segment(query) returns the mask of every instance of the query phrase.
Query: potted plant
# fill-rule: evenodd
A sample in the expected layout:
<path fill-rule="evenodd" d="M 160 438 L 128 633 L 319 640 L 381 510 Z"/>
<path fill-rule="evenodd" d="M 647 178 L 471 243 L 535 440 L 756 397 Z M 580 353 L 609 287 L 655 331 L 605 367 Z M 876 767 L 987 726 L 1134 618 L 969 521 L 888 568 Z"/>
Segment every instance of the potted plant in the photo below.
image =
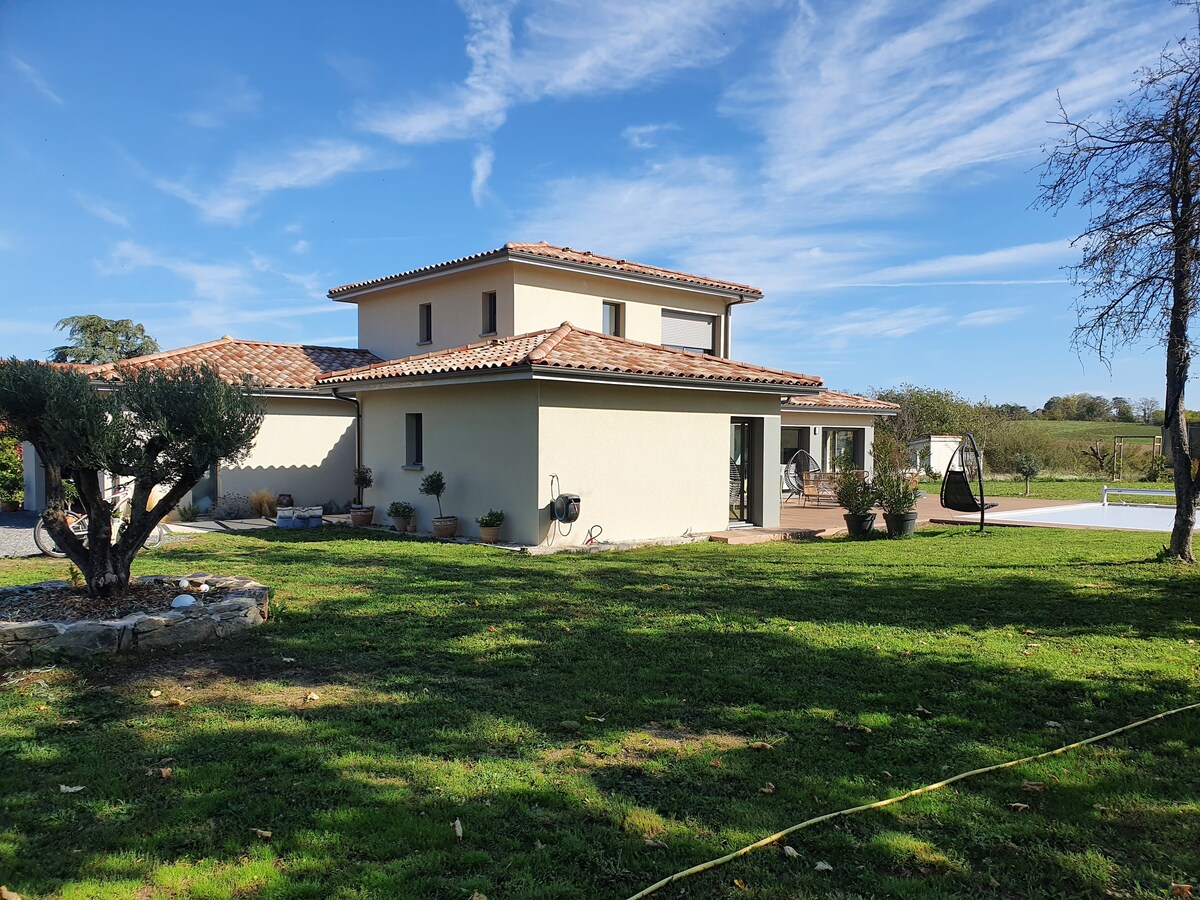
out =
<path fill-rule="evenodd" d="M 457 531 L 458 521 L 456 516 L 443 516 L 440 499 L 446 489 L 446 483 L 442 471 L 433 471 L 422 479 L 419 490 L 422 495 L 435 497 L 438 507 L 439 515 L 433 519 L 433 532 L 436 537 L 446 538 L 454 537 Z"/>
<path fill-rule="evenodd" d="M 363 491 L 373 485 L 373 473 L 370 467 L 360 465 L 355 468 L 353 478 L 357 491 L 357 503 L 351 504 L 350 511 L 351 524 L 356 527 L 361 527 L 371 525 L 374 519 L 374 505 L 366 506 L 362 504 Z"/>
<path fill-rule="evenodd" d="M 879 492 L 879 505 L 882 507 L 889 537 L 900 537 L 912 535 L 915 529 L 917 517 L 915 506 L 919 491 L 903 473 L 896 471 L 880 474 L 876 480 Z"/>
<path fill-rule="evenodd" d="M 874 527 L 876 515 L 872 510 L 879 500 L 879 490 L 865 474 L 848 468 L 834 472 L 832 480 L 835 498 L 846 511 L 844 515 L 848 533 L 852 537 L 862 537 L 870 534 Z"/>
<path fill-rule="evenodd" d="M 388 510 L 388 514 L 392 521 L 394 529 L 399 532 L 406 532 L 414 514 L 415 510 L 414 506 L 406 501 L 394 501 L 389 504 Z"/>
<path fill-rule="evenodd" d="M 488 512 L 476 518 L 480 533 L 480 540 L 484 543 L 492 544 L 498 541 L 501 526 L 505 519 L 505 513 L 501 510 L 488 509 Z"/>

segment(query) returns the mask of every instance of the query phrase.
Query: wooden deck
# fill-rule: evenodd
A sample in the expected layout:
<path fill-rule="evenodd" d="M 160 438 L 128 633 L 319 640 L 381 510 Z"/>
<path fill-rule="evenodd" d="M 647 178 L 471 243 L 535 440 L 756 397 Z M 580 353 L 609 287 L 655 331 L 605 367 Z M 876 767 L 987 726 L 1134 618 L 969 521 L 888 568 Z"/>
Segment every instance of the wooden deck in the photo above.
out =
<path fill-rule="evenodd" d="M 708 534 L 711 540 L 726 543 L 739 544 L 824 537 L 845 533 L 844 509 L 831 503 L 802 505 L 797 499 L 782 503 L 780 527 L 771 529 L 753 527 L 732 529 Z M 937 520 L 956 519 L 961 514 L 941 508 L 938 494 L 931 494 L 917 501 L 918 526 Z M 1072 501 L 1052 501 L 1029 498 L 989 498 L 989 502 L 997 502 L 998 506 L 988 513 L 1066 505 Z M 886 529 L 881 512 L 877 517 L 876 530 Z M 970 520 L 964 519 L 962 524 L 970 524 Z"/>

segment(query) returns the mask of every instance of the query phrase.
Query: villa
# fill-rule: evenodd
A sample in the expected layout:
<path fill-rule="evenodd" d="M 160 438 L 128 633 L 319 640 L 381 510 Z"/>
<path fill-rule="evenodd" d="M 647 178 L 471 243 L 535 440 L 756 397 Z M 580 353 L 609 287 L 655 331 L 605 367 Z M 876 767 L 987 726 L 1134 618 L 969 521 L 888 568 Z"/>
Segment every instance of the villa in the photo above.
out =
<path fill-rule="evenodd" d="M 859 468 L 870 471 L 874 418 L 895 413 L 895 405 L 826 389 L 821 378 L 731 360 L 733 309 L 763 297 L 757 288 L 542 243 L 509 243 L 495 250 L 331 289 L 329 298 L 357 306 L 359 349 L 320 348 L 224 339 L 90 370 L 99 388 L 111 383 L 125 366 L 209 364 L 231 378 L 253 377 L 267 395 L 267 418 L 251 457 L 238 466 L 220 466 L 194 495 L 206 504 L 229 490 L 290 492 L 299 504 L 351 498 L 354 461 L 373 468 L 374 483 L 363 499 L 382 515 L 391 499 L 412 502 L 424 529 L 439 510 L 417 491 L 423 475 L 440 469 L 448 485 L 440 507 L 460 520 L 459 534 L 473 536 L 475 517 L 493 508 L 506 512 L 503 539 L 525 545 L 583 543 L 590 535 L 610 542 L 719 531 L 734 525 L 776 527 L 780 517 L 780 464 L 804 448 L 826 467 L 849 452 Z M 551 517 L 552 502 L 558 493 L 579 495 L 579 520 L 569 526 Z"/>

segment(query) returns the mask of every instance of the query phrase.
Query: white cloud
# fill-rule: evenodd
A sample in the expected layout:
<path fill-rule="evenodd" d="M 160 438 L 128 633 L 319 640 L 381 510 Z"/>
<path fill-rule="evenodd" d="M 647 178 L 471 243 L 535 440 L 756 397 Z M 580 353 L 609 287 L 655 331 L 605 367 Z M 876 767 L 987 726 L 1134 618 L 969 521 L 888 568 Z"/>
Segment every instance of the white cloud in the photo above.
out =
<path fill-rule="evenodd" d="M 889 286 L 914 282 L 923 285 L 949 283 L 942 280 L 958 277 L 996 274 L 1014 277 L 1028 271 L 1029 266 L 1063 265 L 1079 254 L 1071 248 L 1067 239 L 997 249 L 975 254 L 959 254 L 879 269 L 862 275 L 844 286 Z M 1027 279 L 1019 279 L 1017 283 L 1027 283 Z M 1059 278 L 1045 283 L 1064 280 Z"/>
<path fill-rule="evenodd" d="M 472 167 L 471 193 L 474 202 L 477 207 L 481 206 L 487 192 L 487 184 L 491 174 L 494 160 L 494 152 L 491 147 L 480 147 L 473 160 Z"/>
<path fill-rule="evenodd" d="M 290 247 L 291 253 L 298 255 L 305 255 L 310 251 L 311 247 L 310 243 L 304 239 L 299 239 Z"/>
<path fill-rule="evenodd" d="M 222 79 L 217 85 L 205 93 L 197 106 L 183 113 L 182 118 L 188 125 L 203 129 L 215 129 L 224 127 L 234 120 L 249 117 L 257 114 L 262 98 L 261 93 L 253 87 L 245 76 L 239 75 Z"/>
<path fill-rule="evenodd" d="M 100 201 L 81 193 L 76 193 L 75 198 L 77 202 L 85 211 L 102 220 L 128 229 L 132 225 L 127 217 L 115 211 Z"/>
<path fill-rule="evenodd" d="M 893 310 L 884 308 L 865 308 L 840 314 L 836 317 L 814 327 L 813 331 L 815 335 L 828 341 L 834 349 L 844 348 L 855 342 L 885 338 L 894 339 L 907 337 L 917 332 L 952 320 L 944 308 L 918 305 Z"/>
<path fill-rule="evenodd" d="M 58 105 L 64 105 L 64 100 L 50 86 L 46 80 L 36 68 L 18 57 L 11 54 L 7 56 L 10 67 L 16 71 L 31 87 L 45 98 Z"/>
<path fill-rule="evenodd" d="M 678 126 L 672 123 L 655 123 L 657 124 L 631 125 L 623 129 L 621 135 L 633 148 L 642 150 L 655 148 L 656 144 L 655 136 L 665 131 L 678 130 Z"/>
<path fill-rule="evenodd" d="M 156 268 L 164 270 L 190 283 L 197 298 L 220 303 L 243 299 L 255 295 L 259 291 L 252 285 L 250 273 L 245 266 L 225 263 L 202 263 L 191 260 L 163 255 L 132 241 L 121 241 L 113 250 L 108 261 L 100 267 L 104 274 L 127 274 L 142 268 Z"/>
<path fill-rule="evenodd" d="M 356 143 L 327 139 L 313 142 L 274 158 L 240 159 L 224 181 L 212 188 L 198 190 L 179 182 L 162 179 L 156 181 L 157 187 L 197 208 L 205 221 L 223 224 L 239 224 L 245 221 L 251 208 L 272 193 L 280 190 L 314 187 L 325 183 L 344 173 L 361 169 L 372 163 L 372 156 L 368 149 Z"/>
<path fill-rule="evenodd" d="M 1005 323 L 1019 318 L 1026 310 L 1022 307 L 1002 307 L 1000 308 L 982 309 L 967 314 L 960 318 L 957 324 L 962 327 L 986 327 Z"/>
<path fill-rule="evenodd" d="M 735 43 L 736 17 L 731 13 L 750 4 L 742 0 L 612 0 L 604 3 L 536 0 L 527 14 L 514 26 L 514 1 L 462 0 L 468 23 L 466 51 L 471 67 L 462 83 L 442 87 L 431 100 L 417 95 L 402 103 L 359 109 L 358 125 L 405 145 L 486 136 L 503 124 L 510 109 L 517 104 L 626 90 L 674 70 L 710 66 L 725 56 Z"/>

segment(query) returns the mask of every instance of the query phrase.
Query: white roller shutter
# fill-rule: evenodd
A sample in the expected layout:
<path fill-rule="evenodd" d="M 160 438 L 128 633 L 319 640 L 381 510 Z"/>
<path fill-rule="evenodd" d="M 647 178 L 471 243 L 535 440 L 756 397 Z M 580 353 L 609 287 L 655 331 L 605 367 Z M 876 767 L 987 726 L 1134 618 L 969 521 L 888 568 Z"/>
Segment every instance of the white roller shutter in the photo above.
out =
<path fill-rule="evenodd" d="M 662 310 L 662 345 L 699 350 L 712 353 L 715 345 L 715 317 L 707 315 L 667 310 Z"/>

